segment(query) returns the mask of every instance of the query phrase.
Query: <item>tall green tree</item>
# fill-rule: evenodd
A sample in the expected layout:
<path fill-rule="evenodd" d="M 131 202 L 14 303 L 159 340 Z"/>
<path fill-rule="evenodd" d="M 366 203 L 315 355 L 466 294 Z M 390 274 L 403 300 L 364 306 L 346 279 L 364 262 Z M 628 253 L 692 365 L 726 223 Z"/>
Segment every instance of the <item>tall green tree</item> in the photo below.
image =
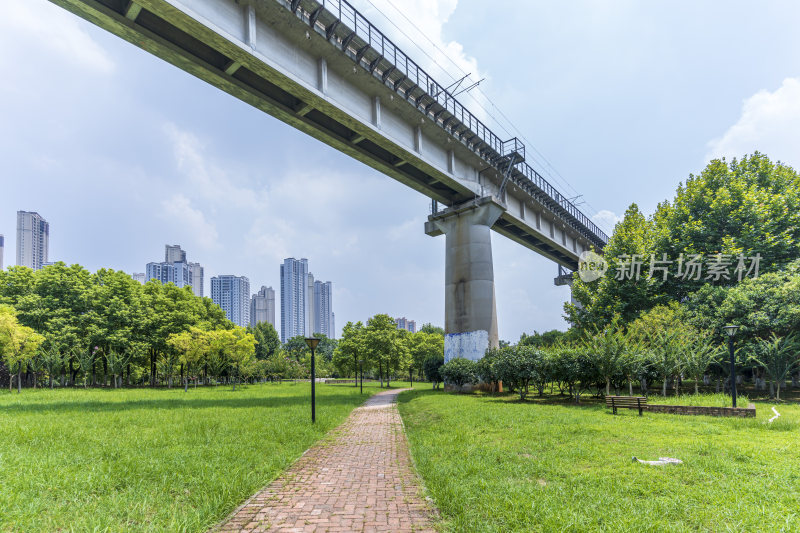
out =
<path fill-rule="evenodd" d="M 269 358 L 279 349 L 281 344 L 278 333 L 273 325 L 268 322 L 261 322 L 252 327 L 248 326 L 248 330 L 254 337 L 256 342 L 255 353 L 255 357 L 260 360 L 265 360 Z"/>
<path fill-rule="evenodd" d="M 763 367 L 771 381 L 771 390 L 773 383 L 776 389 L 776 399 L 780 400 L 781 384 L 790 374 L 800 366 L 800 358 L 798 358 L 798 346 L 797 339 L 794 335 L 787 337 L 782 337 L 772 334 L 769 339 L 757 339 L 758 349 L 752 358 Z"/>
<path fill-rule="evenodd" d="M 16 367 L 17 375 L 18 393 L 21 392 L 22 369 L 35 357 L 38 349 L 44 339 L 32 329 L 19 323 L 12 308 L 5 306 L 0 306 L 0 348 L 5 363 L 10 372 Z M 11 390 L 13 382 L 9 379 L 9 389 Z"/>

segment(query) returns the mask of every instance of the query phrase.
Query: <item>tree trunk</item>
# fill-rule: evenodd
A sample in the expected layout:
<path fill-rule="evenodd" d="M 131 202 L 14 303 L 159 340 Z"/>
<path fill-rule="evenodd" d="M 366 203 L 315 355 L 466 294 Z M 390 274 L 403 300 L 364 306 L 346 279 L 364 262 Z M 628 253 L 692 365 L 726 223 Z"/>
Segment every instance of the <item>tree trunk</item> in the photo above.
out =
<path fill-rule="evenodd" d="M 775 397 L 775 393 L 774 380 L 770 379 L 769 386 L 769 392 L 770 398 L 774 398 Z"/>
<path fill-rule="evenodd" d="M 695 380 L 694 388 L 695 390 L 695 395 L 698 395 L 699 393 L 699 380 Z"/>
<path fill-rule="evenodd" d="M 666 397 L 667 393 L 667 377 L 665 376 L 663 380 L 662 389 L 662 396 L 665 397 Z"/>
<path fill-rule="evenodd" d="M 606 377 L 606 396 L 610 396 L 610 377 Z"/>
<path fill-rule="evenodd" d="M 380 384 L 380 388 L 383 388 L 383 380 L 382 365 L 383 364 L 379 363 L 379 374 Z"/>
<path fill-rule="evenodd" d="M 776 387 L 776 401 L 780 401 L 780 393 L 781 385 L 780 381 L 778 381 Z"/>
<path fill-rule="evenodd" d="M 17 379 L 18 383 L 18 394 L 21 393 L 21 386 L 22 370 L 22 366 L 21 361 L 18 365 L 18 375 Z"/>

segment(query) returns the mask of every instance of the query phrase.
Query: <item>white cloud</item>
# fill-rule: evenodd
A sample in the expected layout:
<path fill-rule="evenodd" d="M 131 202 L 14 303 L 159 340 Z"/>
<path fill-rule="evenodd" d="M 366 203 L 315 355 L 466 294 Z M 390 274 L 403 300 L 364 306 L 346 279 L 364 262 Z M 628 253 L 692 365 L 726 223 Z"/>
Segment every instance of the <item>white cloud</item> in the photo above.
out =
<path fill-rule="evenodd" d="M 610 235 L 613 231 L 616 224 L 622 220 L 622 218 L 618 216 L 613 212 L 609 210 L 601 210 L 591 217 L 591 220 Z"/>
<path fill-rule="evenodd" d="M 169 199 L 162 201 L 162 216 L 177 228 L 172 234 L 189 239 L 196 245 L 205 250 L 215 249 L 218 245 L 218 232 L 215 225 L 207 220 L 202 211 L 193 207 L 190 200 L 182 194 L 177 194 Z"/>
<path fill-rule="evenodd" d="M 74 15 L 44 0 L 3 0 L 2 16 L 0 18 L 0 67 L 8 71 L 13 63 L 30 61 L 31 55 L 38 55 L 37 50 L 46 55 L 54 54 L 67 63 L 85 69 L 101 73 L 110 73 L 114 68 L 114 63 L 102 47 L 96 43 L 82 27 L 82 22 Z"/>
<path fill-rule="evenodd" d="M 467 54 L 463 45 L 457 41 L 444 39 L 444 27 L 457 8 L 458 0 L 363 0 L 357 0 L 353 3 L 364 13 L 366 17 L 391 39 L 414 61 L 440 83 L 445 86 L 460 78 L 466 73 L 471 75 L 459 87 L 464 88 L 483 78 L 488 78 L 488 74 L 480 71 L 476 58 Z M 485 122 L 488 118 L 481 106 L 488 107 L 488 101 L 477 91 L 473 90 L 468 93 L 463 93 L 457 97 L 472 113 Z"/>
<path fill-rule="evenodd" d="M 774 160 L 780 160 L 796 167 L 800 165 L 800 78 L 786 78 L 778 89 L 773 92 L 761 90 L 744 101 L 740 118 L 721 137 L 710 142 L 707 159 L 725 157 L 729 158 L 738 157 L 758 151 L 762 152 Z"/>

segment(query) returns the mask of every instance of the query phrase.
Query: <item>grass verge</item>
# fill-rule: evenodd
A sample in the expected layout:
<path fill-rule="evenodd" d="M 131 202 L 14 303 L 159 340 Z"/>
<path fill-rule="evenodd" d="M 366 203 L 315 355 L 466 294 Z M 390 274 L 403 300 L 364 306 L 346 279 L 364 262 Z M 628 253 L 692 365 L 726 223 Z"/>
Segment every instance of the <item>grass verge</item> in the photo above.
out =
<path fill-rule="evenodd" d="M 342 422 L 352 409 L 379 390 L 377 385 L 365 383 L 363 397 L 355 387 L 317 385 L 317 424 L 310 424 L 310 383 L 238 386 L 235 392 L 229 387 L 159 390 L 23 390 L 22 394 L 0 393 L 0 531 L 203 531 L 217 522 L 252 494 L 272 480 L 325 433 Z"/>
<path fill-rule="evenodd" d="M 782 416 L 770 425 L 771 404 L 757 404 L 757 419 L 737 419 L 645 413 L 641 418 L 636 412 L 623 410 L 616 416 L 599 404 L 580 406 L 556 403 L 552 398 L 521 403 L 511 396 L 461 395 L 430 391 L 403 392 L 399 405 L 415 462 L 428 490 L 442 514 L 442 530 L 451 531 L 800 531 L 800 406 L 783 404 L 776 407 Z M 652 466 L 631 462 L 632 455 L 648 460 L 666 456 L 684 460 L 682 465 Z"/>

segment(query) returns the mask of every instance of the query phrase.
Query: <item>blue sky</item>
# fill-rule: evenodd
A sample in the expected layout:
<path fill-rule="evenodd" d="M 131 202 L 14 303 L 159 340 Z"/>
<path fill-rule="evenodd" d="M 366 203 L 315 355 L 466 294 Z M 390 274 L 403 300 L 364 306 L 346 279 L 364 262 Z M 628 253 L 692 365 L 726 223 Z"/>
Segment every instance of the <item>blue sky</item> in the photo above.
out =
<path fill-rule="evenodd" d="M 206 269 L 206 287 L 214 274 L 247 275 L 254 293 L 261 285 L 279 286 L 279 264 L 285 256 L 307 257 L 316 279 L 333 281 L 337 326 L 383 312 L 424 322 L 443 323 L 444 239 L 427 237 L 423 231 L 428 199 L 43 0 L 4 0 L 0 14 L 0 157 L 4 164 L 0 192 L 0 232 L 6 236 L 5 266 L 14 260 L 16 210 L 37 210 L 51 222 L 51 258 L 95 269 L 105 267 L 142 272 L 146 262 L 162 258 L 164 243 L 179 244 Z M 800 5 L 795 2 L 644 2 L 622 1 L 528 2 L 461 0 L 361 0 L 352 2 L 442 82 L 468 71 L 472 80 L 486 79 L 463 101 L 492 125 L 500 136 L 524 135 L 532 163 L 569 197 L 582 193 L 583 209 L 609 230 L 632 201 L 649 213 L 691 173 L 699 172 L 711 156 L 737 156 L 759 150 L 798 168 L 800 160 Z M 561 308 L 570 291 L 552 286 L 556 265 L 494 233 L 493 238 L 500 337 L 515 341 L 522 332 L 565 327 Z"/>

